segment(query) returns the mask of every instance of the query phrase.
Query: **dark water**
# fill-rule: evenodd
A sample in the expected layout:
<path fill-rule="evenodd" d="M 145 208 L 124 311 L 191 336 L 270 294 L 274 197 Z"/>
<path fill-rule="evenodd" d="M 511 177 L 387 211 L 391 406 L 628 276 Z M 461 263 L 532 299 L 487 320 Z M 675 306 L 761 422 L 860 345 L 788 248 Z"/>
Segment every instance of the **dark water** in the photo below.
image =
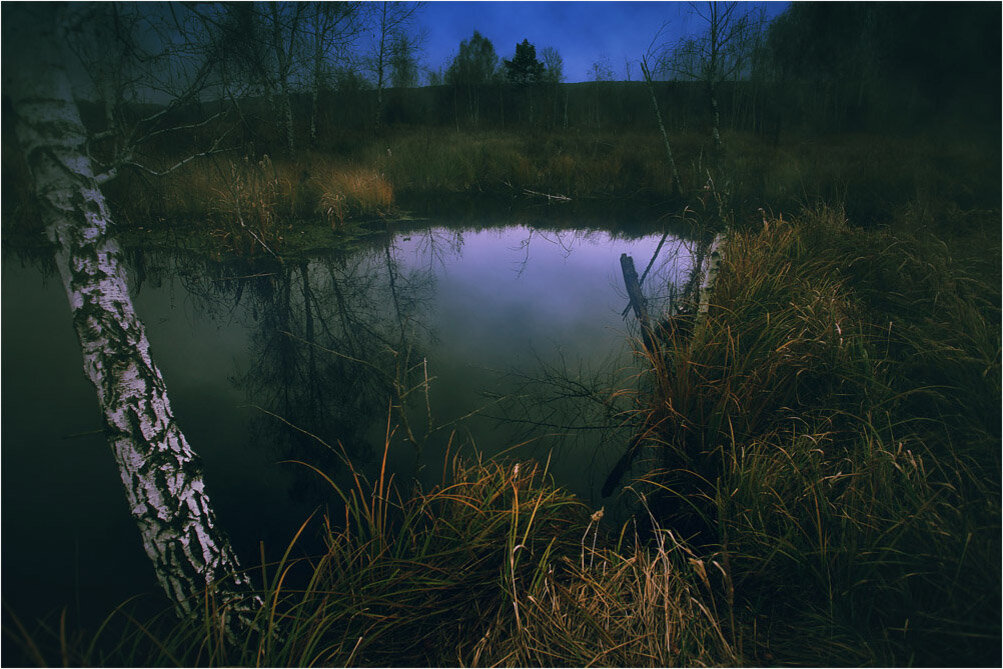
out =
<path fill-rule="evenodd" d="M 335 449 L 343 451 L 360 471 L 372 472 L 382 453 L 388 425 L 395 428 L 388 459 L 402 480 L 418 479 L 426 488 L 440 481 L 446 449 L 490 456 L 524 442 L 508 456 L 550 459 L 555 478 L 595 507 L 611 505 L 596 492 L 628 437 L 612 413 L 629 405 L 609 397 L 614 389 L 636 386 L 629 341 L 632 324 L 620 316 L 627 303 L 618 264 L 621 252 L 631 254 L 642 272 L 662 235 L 627 238 L 604 232 L 546 231 L 510 226 L 489 229 L 429 228 L 377 239 L 352 254 L 329 254 L 286 264 L 218 265 L 191 257 L 130 253 L 131 291 L 183 431 L 204 462 L 207 484 L 220 520 L 246 565 L 258 562 L 262 542 L 269 557 L 281 552 L 309 512 L 335 509 L 336 499 L 325 481 L 294 459 L 322 468 L 341 486 L 350 483 Z M 45 260 L 29 262 L 7 252 L 2 267 L 2 582 L 4 602 L 28 619 L 66 605 L 70 614 L 91 622 L 131 595 L 147 592 L 151 605 L 160 605 L 153 575 L 128 512 L 117 470 L 102 433 L 94 390 L 85 379 L 62 285 Z M 669 237 L 644 287 L 657 299 L 689 261 L 681 243 Z"/>

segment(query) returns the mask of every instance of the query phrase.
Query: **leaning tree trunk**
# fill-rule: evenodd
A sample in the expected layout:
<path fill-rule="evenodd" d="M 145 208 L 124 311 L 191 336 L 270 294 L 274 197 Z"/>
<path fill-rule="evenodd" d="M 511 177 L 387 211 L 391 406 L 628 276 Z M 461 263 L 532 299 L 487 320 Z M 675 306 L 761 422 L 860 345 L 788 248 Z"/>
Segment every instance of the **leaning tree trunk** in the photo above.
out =
<path fill-rule="evenodd" d="M 716 84 L 711 78 L 707 83 L 711 117 L 713 146 L 715 159 L 719 160 L 723 153 L 723 144 L 720 133 L 720 115 Z"/>
<path fill-rule="evenodd" d="M 57 12 L 35 7 L 20 12 L 16 38 L 23 59 L 13 73 L 12 98 L 16 114 L 16 135 L 32 175 L 47 236 L 55 245 L 55 259 L 69 299 L 73 323 L 82 349 L 85 373 L 95 386 L 108 437 L 125 487 L 129 508 L 140 529 L 143 545 L 155 568 L 157 578 L 181 616 L 200 608 L 200 596 L 210 584 L 230 577 L 216 592 L 232 603 L 251 590 L 224 532 L 217 525 L 197 458 L 174 419 L 162 375 L 151 358 L 148 339 L 131 303 L 118 245 L 109 232 L 111 217 L 85 152 L 86 133 L 56 44 Z"/>
<path fill-rule="evenodd" d="M 660 111 L 654 89 L 653 80 L 646 61 L 643 57 L 640 63 L 642 71 L 650 96 L 653 108 L 667 154 L 667 159 L 670 170 L 672 182 L 672 195 L 678 198 L 681 194 L 681 185 L 678 171 L 674 159 L 669 140 Z"/>
<path fill-rule="evenodd" d="M 283 119 L 283 125 L 286 141 L 286 150 L 290 157 L 295 157 L 295 128 L 293 119 L 292 104 L 289 83 L 289 61 L 291 57 L 291 53 L 283 48 L 281 29 L 282 24 L 274 1 L 270 6 L 272 14 L 273 39 L 280 99 L 280 107 L 279 111 Z M 292 37 L 290 37 L 289 49 L 292 49 Z"/>

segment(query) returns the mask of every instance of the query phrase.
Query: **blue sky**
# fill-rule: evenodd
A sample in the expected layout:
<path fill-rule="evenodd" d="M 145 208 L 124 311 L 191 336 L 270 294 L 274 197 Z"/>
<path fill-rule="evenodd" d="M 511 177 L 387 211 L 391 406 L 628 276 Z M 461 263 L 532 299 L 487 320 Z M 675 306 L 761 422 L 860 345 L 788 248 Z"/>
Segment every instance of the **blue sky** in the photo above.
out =
<path fill-rule="evenodd" d="M 434 70 L 444 67 L 457 51 L 460 41 L 469 38 L 476 29 L 492 42 L 500 58 L 511 58 L 518 42 L 527 39 L 536 46 L 538 55 L 547 45 L 556 48 L 563 58 L 565 80 L 569 82 L 586 81 L 593 63 L 606 55 L 617 79 L 626 79 L 625 57 L 635 61 L 644 53 L 661 26 L 668 21 L 668 40 L 674 42 L 686 35 L 702 32 L 702 20 L 693 14 L 690 4 L 683 2 L 549 2 L 433 1 L 424 5 L 418 23 L 428 31 L 422 61 Z M 773 18 L 789 6 L 788 2 L 747 3 L 751 6 L 766 5 L 768 18 Z M 630 77 L 635 79 L 639 76 L 636 64 L 631 67 Z"/>

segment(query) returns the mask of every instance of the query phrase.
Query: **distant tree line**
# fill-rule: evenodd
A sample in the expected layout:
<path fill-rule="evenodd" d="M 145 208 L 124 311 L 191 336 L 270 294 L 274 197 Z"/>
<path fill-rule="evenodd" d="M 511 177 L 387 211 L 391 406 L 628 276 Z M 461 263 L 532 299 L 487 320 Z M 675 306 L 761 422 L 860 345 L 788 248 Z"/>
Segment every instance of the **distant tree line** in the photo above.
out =
<path fill-rule="evenodd" d="M 693 6 L 701 30 L 678 43 L 661 39 L 672 30 L 658 31 L 647 51 L 626 65 L 637 64 L 648 81 L 614 81 L 608 57 L 597 57 L 588 82 L 565 84 L 563 60 L 557 50 L 523 41 L 515 44 L 509 58 L 500 57 L 491 41 L 478 31 L 460 43 L 453 58 L 436 71 L 421 65 L 420 3 L 362 2 L 300 3 L 256 2 L 169 6 L 116 3 L 79 5 L 65 35 L 88 75 L 95 104 L 85 106 L 85 119 L 102 138 L 91 148 L 109 173 L 136 162 L 134 149 L 174 124 L 187 126 L 220 116 L 237 123 L 237 139 L 293 154 L 303 145 L 334 145 L 344 133 L 379 132 L 388 127 L 417 125 L 477 129 L 656 129 L 653 96 L 666 132 L 706 131 L 716 150 L 722 149 L 720 129 L 748 130 L 778 140 L 784 132 L 908 131 L 996 123 L 1000 104 L 1000 6 L 992 3 L 795 3 L 770 23 L 755 6 L 738 3 L 711 3 Z M 169 100 L 170 113 L 143 112 L 138 102 L 151 91 Z"/>

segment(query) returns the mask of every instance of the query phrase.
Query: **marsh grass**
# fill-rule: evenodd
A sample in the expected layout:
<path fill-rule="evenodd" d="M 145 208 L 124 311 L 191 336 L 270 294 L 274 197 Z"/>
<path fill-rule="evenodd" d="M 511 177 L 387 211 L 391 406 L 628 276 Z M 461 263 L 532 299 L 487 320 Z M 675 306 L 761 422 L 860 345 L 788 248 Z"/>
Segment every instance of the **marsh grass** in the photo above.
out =
<path fill-rule="evenodd" d="M 715 300 L 707 320 L 689 336 L 666 335 L 662 354 L 652 359 L 651 394 L 645 423 L 652 427 L 648 481 L 659 519 L 697 545 L 727 556 L 741 601 L 771 623 L 750 654 L 760 660 L 816 664 L 997 663 L 1000 637 L 1000 392 L 999 287 L 954 260 L 947 245 L 925 232 L 869 231 L 848 226 L 841 210 L 819 207 L 792 220 L 772 219 L 759 228 L 731 234 Z"/>
<path fill-rule="evenodd" d="M 658 130 L 524 129 L 477 131 L 418 126 L 390 129 L 380 136 L 344 131 L 324 149 L 303 150 L 293 160 L 266 142 L 197 160 L 161 178 L 130 170 L 103 187 L 119 225 L 148 227 L 185 225 L 193 231 L 212 233 L 221 252 L 250 248 L 264 252 L 249 230 L 271 247 L 278 246 L 305 221 L 321 222 L 339 229 L 396 213 L 395 201 L 458 195 L 503 198 L 510 203 L 527 199 L 526 191 L 567 196 L 577 203 L 622 201 L 677 210 L 685 204 L 674 197 Z M 760 206 L 781 214 L 820 202 L 841 202 L 856 225 L 874 226 L 902 222 L 936 225 L 943 220 L 961 221 L 978 211 L 995 210 L 999 204 L 998 147 L 957 138 L 850 134 L 827 136 L 788 135 L 777 145 L 747 132 L 726 132 L 726 153 L 714 176 L 717 189 L 728 195 L 737 223 L 758 222 Z M 709 145 L 704 133 L 684 130 L 671 136 L 684 193 L 699 193 L 707 181 Z M 3 151 L 4 184 L 6 225 L 30 229 L 33 219 L 23 165 L 14 151 Z M 181 145 L 156 147 L 143 159 L 152 164 L 173 164 L 190 153 Z"/>
<path fill-rule="evenodd" d="M 396 211 L 394 188 L 383 174 L 372 168 L 318 154 L 305 154 L 295 161 L 263 155 L 259 157 L 215 156 L 154 180 L 132 172 L 106 186 L 117 220 L 123 226 L 152 228 L 170 226 L 204 231 L 218 252 L 247 256 L 282 252 L 288 237 L 304 227 L 304 222 L 322 221 L 340 233 L 355 223 L 384 217 Z"/>
<path fill-rule="evenodd" d="M 333 229 L 343 228 L 352 218 L 372 218 L 385 216 L 393 210 L 394 198 L 394 188 L 385 176 L 371 168 L 342 168 L 327 165 L 314 169 L 319 174 L 313 179 L 319 198 L 317 207 Z"/>
<path fill-rule="evenodd" d="M 955 138 L 857 134 L 791 136 L 779 145 L 772 145 L 749 133 L 731 133 L 726 136 L 727 152 L 722 170 L 729 178 L 720 183 L 732 194 L 737 212 L 757 221 L 756 208 L 768 204 L 775 212 L 798 212 L 804 205 L 814 209 L 818 203 L 840 203 L 848 217 L 859 227 L 898 223 L 913 229 L 949 214 L 955 220 L 961 212 L 981 208 L 998 208 L 1000 195 L 998 146 Z"/>
<path fill-rule="evenodd" d="M 316 150 L 299 154 L 294 161 L 272 153 L 267 174 L 276 182 L 272 210 L 283 222 L 320 217 L 339 224 L 392 214 L 395 196 L 424 197 L 454 193 L 523 198 L 526 190 L 566 196 L 578 201 L 626 199 L 670 204 L 674 201 L 660 137 L 653 132 L 547 131 L 454 131 L 437 128 L 396 129 L 377 139 L 369 135 L 346 136 L 335 153 Z M 720 191 L 727 192 L 739 221 L 758 220 L 757 207 L 789 212 L 820 202 L 841 202 L 857 225 L 885 224 L 897 221 L 932 221 L 949 214 L 999 206 L 998 153 L 962 140 L 862 135 L 814 137 L 793 136 L 775 146 L 751 134 L 727 133 L 727 153 L 714 178 Z M 229 164 L 240 164 L 242 180 L 259 179 L 251 172 L 264 157 L 259 153 L 246 158 L 224 154 L 186 167 L 159 180 L 132 173 L 109 185 L 112 198 L 126 221 L 174 220 L 204 217 L 230 181 Z M 672 138 L 685 192 L 698 192 L 706 182 L 709 165 L 707 139 L 697 132 L 683 132 Z"/>
<path fill-rule="evenodd" d="M 553 485 L 545 466 L 534 462 L 505 463 L 453 458 L 443 470 L 443 483 L 427 491 L 403 488 L 386 469 L 385 457 L 371 481 L 345 460 L 353 485 L 343 488 L 322 472 L 302 462 L 326 481 L 344 504 L 342 512 L 308 519 L 298 530 L 281 560 L 254 569 L 263 603 L 241 637 L 227 637 L 228 618 L 234 614 L 209 591 L 201 603 L 199 620 L 179 622 L 168 612 L 151 620 L 137 619 L 123 605 L 92 637 L 67 635 L 64 623 L 30 632 L 18 623 L 5 632 L 23 647 L 26 658 L 38 664 L 157 666 L 530 666 L 686 666 L 741 662 L 734 626 L 722 621 L 727 604 L 717 599 L 712 581 L 720 580 L 721 564 L 699 557 L 664 529 L 652 545 L 641 542 L 629 523 L 611 537 L 601 523 L 603 512 L 590 513 L 577 499 Z M 322 555 L 297 557 L 296 542 L 310 530 L 320 530 L 328 547 Z"/>

